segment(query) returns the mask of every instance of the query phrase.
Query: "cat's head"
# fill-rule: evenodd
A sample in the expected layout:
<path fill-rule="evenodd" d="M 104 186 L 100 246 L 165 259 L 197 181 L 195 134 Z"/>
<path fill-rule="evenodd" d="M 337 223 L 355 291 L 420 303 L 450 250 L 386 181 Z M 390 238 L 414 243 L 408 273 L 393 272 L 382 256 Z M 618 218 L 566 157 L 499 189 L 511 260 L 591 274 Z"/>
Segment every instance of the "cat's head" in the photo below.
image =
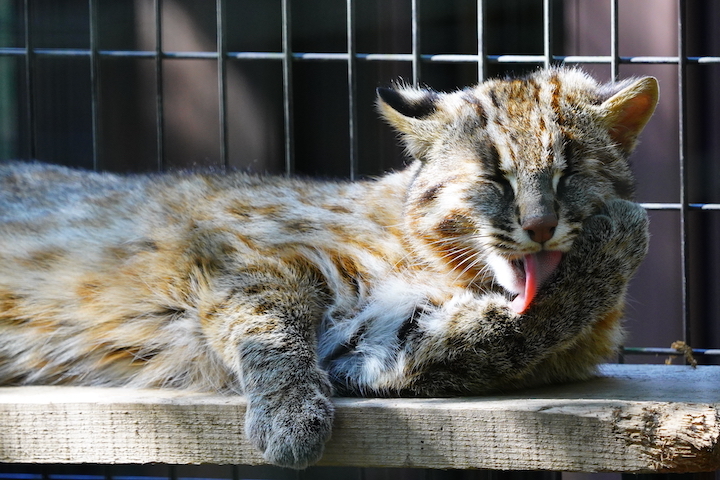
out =
<path fill-rule="evenodd" d="M 647 77 L 602 86 L 578 69 L 551 68 L 517 79 L 491 80 L 460 91 L 444 93 L 404 86 L 378 90 L 378 105 L 383 116 L 401 133 L 407 152 L 421 163 L 406 200 L 406 228 L 409 239 L 420 255 L 456 275 L 459 281 L 483 283 L 491 279 L 519 297 L 515 310 L 524 311 L 530 303 L 535 288 L 553 271 L 561 256 L 559 252 L 569 251 L 586 218 L 596 212 L 609 197 L 631 198 L 634 185 L 627 158 L 636 145 L 637 138 L 654 111 L 658 96 L 657 80 Z"/>

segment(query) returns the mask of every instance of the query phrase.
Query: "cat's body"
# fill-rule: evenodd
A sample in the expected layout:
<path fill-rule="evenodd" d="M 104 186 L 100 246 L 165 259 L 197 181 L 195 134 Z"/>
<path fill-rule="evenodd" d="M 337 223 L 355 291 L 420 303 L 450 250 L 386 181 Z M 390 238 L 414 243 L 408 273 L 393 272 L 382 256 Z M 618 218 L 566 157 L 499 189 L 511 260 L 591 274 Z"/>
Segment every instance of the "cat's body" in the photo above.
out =
<path fill-rule="evenodd" d="M 523 80 L 490 82 L 452 95 L 403 89 L 380 92 L 382 112 L 404 135 L 409 150 L 418 160 L 404 170 L 373 181 L 346 183 L 228 175 L 179 174 L 125 177 L 81 172 L 34 164 L 0 164 L 0 384 L 76 384 L 182 388 L 243 393 L 249 398 L 246 432 L 270 462 L 302 468 L 319 457 L 332 425 L 331 393 L 370 395 L 434 395 L 475 394 L 543 383 L 588 378 L 596 364 L 614 351 L 622 336 L 620 320 L 626 284 L 646 252 L 647 220 L 642 209 L 628 201 L 632 184 L 626 159 L 655 105 L 657 88 L 653 79 L 602 88 L 576 70 L 547 70 Z"/>

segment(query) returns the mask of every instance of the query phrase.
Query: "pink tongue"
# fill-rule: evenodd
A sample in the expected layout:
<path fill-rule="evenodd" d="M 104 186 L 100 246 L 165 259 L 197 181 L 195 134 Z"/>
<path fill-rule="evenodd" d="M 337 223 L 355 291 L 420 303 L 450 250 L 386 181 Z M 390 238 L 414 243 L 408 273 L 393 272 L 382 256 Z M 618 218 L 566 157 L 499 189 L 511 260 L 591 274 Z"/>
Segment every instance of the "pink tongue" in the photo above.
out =
<path fill-rule="evenodd" d="M 520 314 L 524 313 L 530 305 L 540 287 L 556 269 L 562 257 L 562 253 L 555 251 L 543 251 L 536 254 L 525 255 L 523 261 L 525 272 L 525 286 L 523 291 L 511 302 L 510 307 L 516 312 Z"/>

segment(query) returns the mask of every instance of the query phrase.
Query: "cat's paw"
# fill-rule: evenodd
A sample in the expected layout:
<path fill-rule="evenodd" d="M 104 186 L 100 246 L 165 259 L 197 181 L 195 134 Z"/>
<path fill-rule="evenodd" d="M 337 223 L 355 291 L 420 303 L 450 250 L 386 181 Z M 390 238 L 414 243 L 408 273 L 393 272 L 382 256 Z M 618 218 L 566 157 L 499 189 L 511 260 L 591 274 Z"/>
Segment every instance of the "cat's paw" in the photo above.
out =
<path fill-rule="evenodd" d="M 595 274 L 599 271 L 609 271 L 613 270 L 626 276 L 632 274 L 644 257 L 647 251 L 649 237 L 647 212 L 638 204 L 626 200 L 614 199 L 608 202 L 599 213 L 587 219 L 583 226 L 583 232 L 574 246 L 573 258 L 573 269 L 588 274 Z"/>
<path fill-rule="evenodd" d="M 636 203 L 625 200 L 618 199 L 614 199 L 607 202 L 602 212 L 611 218 L 617 232 L 624 237 L 636 237 L 641 240 L 647 237 L 647 231 L 649 223 L 647 212 L 643 207 Z"/>
<path fill-rule="evenodd" d="M 616 199 L 608 202 L 605 207 L 605 212 L 610 218 L 613 225 L 613 234 L 605 248 L 618 255 L 628 269 L 633 272 L 645 256 L 647 252 L 649 240 L 649 221 L 647 211 L 637 203 Z"/>
<path fill-rule="evenodd" d="M 246 434 L 252 443 L 262 452 L 266 462 L 280 466 L 301 469 L 318 461 L 322 455 L 325 443 L 330 437 L 335 408 L 329 398 L 329 388 L 325 385 L 300 384 L 286 391 L 277 391 L 270 395 L 250 400 L 246 416 Z"/>
<path fill-rule="evenodd" d="M 586 219 L 583 225 L 583 232 L 578 241 L 592 244 L 597 246 L 612 241 L 625 241 L 629 239 L 635 239 L 643 242 L 647 236 L 648 222 L 647 212 L 638 204 L 623 199 L 613 199 L 608 201 L 598 213 Z"/>

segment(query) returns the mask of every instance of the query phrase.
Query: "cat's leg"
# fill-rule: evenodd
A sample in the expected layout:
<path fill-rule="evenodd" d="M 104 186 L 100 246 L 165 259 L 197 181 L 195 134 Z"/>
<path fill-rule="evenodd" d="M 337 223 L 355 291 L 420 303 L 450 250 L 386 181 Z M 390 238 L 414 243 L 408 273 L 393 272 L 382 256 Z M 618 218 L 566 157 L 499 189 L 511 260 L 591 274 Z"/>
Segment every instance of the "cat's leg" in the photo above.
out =
<path fill-rule="evenodd" d="M 273 464 L 295 468 L 303 468 L 319 459 L 326 441 L 330 435 L 333 417 L 333 406 L 330 400 L 332 389 L 326 373 L 318 367 L 315 332 L 321 313 L 320 308 L 322 292 L 317 286 L 317 279 L 309 278 L 293 269 L 280 266 L 273 269 L 259 267 L 244 275 L 235 275 L 229 280 L 233 284 L 228 297 L 209 308 L 205 314 L 203 327 L 213 347 L 234 372 L 248 401 L 245 430 L 250 441 L 263 452 L 265 460 Z"/>
<path fill-rule="evenodd" d="M 577 346 L 579 339 L 592 337 L 592 331 L 609 318 L 617 320 L 622 306 L 627 283 L 646 253 L 648 236 L 646 212 L 640 207 L 630 202 L 618 200 L 609 203 L 601 214 L 589 218 L 570 252 L 565 255 L 553 278 L 545 284 L 526 313 L 521 315 L 512 310 L 508 298 L 499 294 L 478 295 L 468 291 L 459 293 L 442 305 L 427 304 L 415 311 L 396 330 L 397 355 L 390 369 L 376 373 L 371 366 L 370 357 L 355 353 L 364 349 L 362 345 L 332 363 L 328 369 L 335 382 L 357 392 L 401 393 L 427 395 L 445 395 L 453 393 L 477 393 L 545 382 L 587 377 L 593 361 L 554 361 L 555 357 Z M 403 373 L 389 376 L 388 371 Z"/>

